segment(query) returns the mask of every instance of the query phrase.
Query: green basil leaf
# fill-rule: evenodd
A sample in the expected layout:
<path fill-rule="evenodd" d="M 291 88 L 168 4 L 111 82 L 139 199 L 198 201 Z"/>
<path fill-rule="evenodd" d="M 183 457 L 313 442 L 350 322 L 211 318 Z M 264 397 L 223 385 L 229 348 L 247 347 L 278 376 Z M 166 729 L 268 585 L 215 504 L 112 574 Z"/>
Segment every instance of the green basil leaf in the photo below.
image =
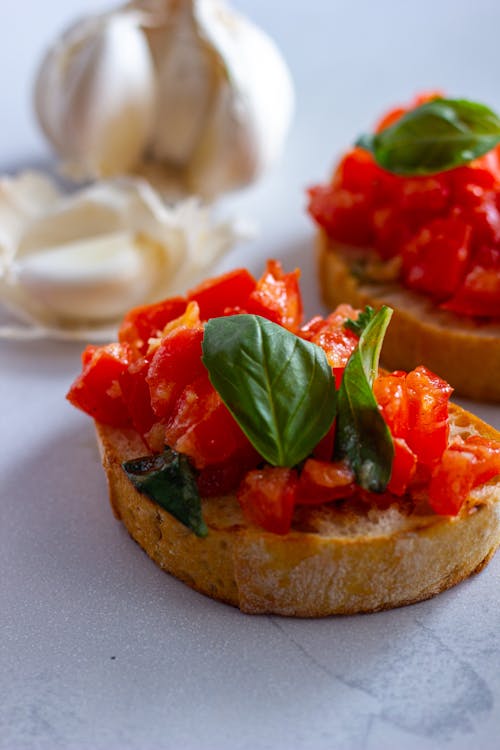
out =
<path fill-rule="evenodd" d="M 373 492 L 384 492 L 391 476 L 394 449 L 391 434 L 378 408 L 372 388 L 374 379 L 378 371 L 378 363 L 384 335 L 393 311 L 387 307 L 383 307 L 373 317 L 361 335 L 358 346 L 351 356 L 346 366 L 338 397 L 337 429 L 336 433 L 335 450 L 337 456 L 348 460 L 354 472 L 357 484 L 363 488 Z"/>
<path fill-rule="evenodd" d="M 129 479 L 137 490 L 151 499 L 200 537 L 206 537 L 208 530 L 202 516 L 201 501 L 193 469 L 187 457 L 167 447 L 163 454 L 142 457 L 125 462 L 122 466 Z"/>
<path fill-rule="evenodd" d="M 206 323 L 203 344 L 203 362 L 209 373 L 210 380 L 237 422 L 252 444 L 268 463 L 278 466 L 294 466 L 307 456 L 332 425 L 336 409 L 335 381 L 324 351 L 319 347 L 296 336 L 281 326 L 259 316 L 244 314 L 211 319 Z"/>
<path fill-rule="evenodd" d="M 370 306 L 367 305 L 363 311 L 359 315 L 357 319 L 355 320 L 348 318 L 344 323 L 344 327 L 354 332 L 358 336 L 360 336 L 364 330 L 374 317 L 375 313 L 374 309 Z"/>
<path fill-rule="evenodd" d="M 465 164 L 489 151 L 500 142 L 500 118 L 487 106 L 470 101 L 457 99 L 436 99 L 425 103 L 403 115 L 396 123 L 379 133 L 363 135 L 357 140 L 357 145 L 373 153 L 376 162 L 386 170 L 404 176 L 414 176 L 431 174 L 447 170 Z"/>

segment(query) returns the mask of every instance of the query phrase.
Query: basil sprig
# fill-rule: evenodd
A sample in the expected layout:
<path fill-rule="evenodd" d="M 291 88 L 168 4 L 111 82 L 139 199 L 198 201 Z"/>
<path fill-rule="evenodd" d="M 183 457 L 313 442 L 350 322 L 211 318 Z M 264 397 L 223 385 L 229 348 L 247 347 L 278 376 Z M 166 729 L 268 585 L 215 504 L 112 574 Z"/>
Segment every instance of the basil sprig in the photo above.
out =
<path fill-rule="evenodd" d="M 205 537 L 208 531 L 202 516 L 201 501 L 194 473 L 187 457 L 167 447 L 162 454 L 142 457 L 125 462 L 122 466 L 129 479 L 139 492 L 146 495 L 200 537 Z"/>
<path fill-rule="evenodd" d="M 500 118 L 487 106 L 471 101 L 459 99 L 435 99 L 419 106 L 403 115 L 396 123 L 379 133 L 361 135 L 356 144 L 372 153 L 377 163 L 386 170 L 402 176 L 416 176 L 437 173 L 465 164 L 489 151 L 500 142 Z"/>
<path fill-rule="evenodd" d="M 384 492 L 391 475 L 394 450 L 391 434 L 378 408 L 372 388 L 374 379 L 377 373 L 380 352 L 385 332 L 392 315 L 392 309 L 383 306 L 376 314 L 372 309 L 371 314 L 366 314 L 363 321 L 365 327 L 361 334 L 358 346 L 351 356 L 346 366 L 341 386 L 338 393 L 335 451 L 338 457 L 347 459 L 355 475 L 357 484 L 364 489 L 374 492 Z"/>
<path fill-rule="evenodd" d="M 294 335 L 282 327 L 260 316 L 243 314 L 211 319 L 206 323 L 203 344 L 203 362 L 208 371 L 212 384 L 239 425 L 257 451 L 272 465 L 291 467 L 306 458 L 332 425 L 336 408 L 335 380 L 325 354 L 321 348 Z"/>

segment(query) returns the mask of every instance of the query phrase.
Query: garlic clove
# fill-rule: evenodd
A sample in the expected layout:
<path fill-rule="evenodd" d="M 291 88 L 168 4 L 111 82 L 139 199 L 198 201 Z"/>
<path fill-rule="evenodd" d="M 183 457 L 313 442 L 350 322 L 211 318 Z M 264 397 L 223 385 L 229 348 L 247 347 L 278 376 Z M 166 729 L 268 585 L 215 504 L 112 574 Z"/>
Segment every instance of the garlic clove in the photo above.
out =
<path fill-rule="evenodd" d="M 254 24 L 216 0 L 197 0 L 196 7 L 197 24 L 201 34 L 217 52 L 224 74 L 201 139 L 189 165 L 188 182 L 192 190 L 208 197 L 216 195 L 223 189 L 231 189 L 254 180 L 279 157 L 294 108 L 293 86 L 289 72 L 274 42 Z"/>
<path fill-rule="evenodd" d="M 87 238 L 29 255 L 16 264 L 13 270 L 21 287 L 50 313 L 69 321 L 101 322 L 122 316 L 130 306 L 137 305 L 149 291 L 153 282 L 154 265 L 148 264 L 149 259 L 131 233 L 123 232 L 100 237 Z"/>
<path fill-rule="evenodd" d="M 39 120 L 48 138 L 66 161 L 67 171 L 78 178 L 108 175 L 129 171 L 137 164 L 146 147 L 154 118 L 156 95 L 155 75 L 147 42 L 139 26 L 138 13 L 123 11 L 90 18 L 71 27 L 48 53 L 42 63 L 35 86 L 35 106 Z"/>
<path fill-rule="evenodd" d="M 194 14 L 192 1 L 185 1 L 172 5 L 170 20 L 149 37 L 150 47 L 156 64 L 158 93 L 157 116 L 152 136 L 150 152 L 155 160 L 169 163 L 174 167 L 185 167 L 202 135 L 218 81 L 218 72 L 214 64 L 214 52 L 200 34 Z"/>
<path fill-rule="evenodd" d="M 32 211 L 31 217 L 23 213 L 30 202 L 35 204 L 35 182 L 19 177 L 4 180 L 4 192 L 0 191 L 0 217 L 6 205 L 17 221 L 6 238 L 11 252 L 5 253 L 0 268 L 0 301 L 18 318 L 27 325 L 23 328 L 0 326 L 0 338 L 38 338 L 45 336 L 68 339 L 95 340 L 109 339 L 124 312 L 131 306 L 151 302 L 183 292 L 198 282 L 206 273 L 208 266 L 229 249 L 241 235 L 240 228 L 229 222 L 215 222 L 209 209 L 193 198 L 168 207 L 149 184 L 138 179 L 126 178 L 100 182 L 69 196 L 61 195 L 55 186 L 44 210 Z M 49 197 L 51 182 L 41 177 L 39 182 L 41 203 Z M 17 214 L 6 198 L 16 195 Z"/>

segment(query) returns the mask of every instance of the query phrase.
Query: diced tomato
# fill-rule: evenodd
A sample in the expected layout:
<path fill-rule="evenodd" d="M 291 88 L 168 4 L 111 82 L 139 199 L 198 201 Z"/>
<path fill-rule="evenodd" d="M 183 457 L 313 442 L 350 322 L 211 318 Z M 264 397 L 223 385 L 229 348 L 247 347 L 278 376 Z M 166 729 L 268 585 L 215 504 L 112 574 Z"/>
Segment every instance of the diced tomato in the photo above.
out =
<path fill-rule="evenodd" d="M 436 219 L 424 225 L 416 235 L 402 247 L 402 271 L 404 283 L 412 289 L 429 293 L 439 298 L 450 296 L 459 285 L 465 273 L 470 254 L 470 242 L 471 230 L 470 226 L 458 218 L 448 218 L 444 219 Z"/>
<path fill-rule="evenodd" d="M 400 181 L 398 198 L 399 208 L 406 216 L 416 214 L 422 220 L 428 219 L 438 214 L 444 214 L 450 203 L 451 189 L 447 172 L 427 177 L 419 177 L 407 178 Z"/>
<path fill-rule="evenodd" d="M 215 278 L 207 280 L 188 292 L 187 299 L 198 302 L 201 320 L 223 316 L 228 308 L 245 308 L 249 295 L 256 289 L 256 279 L 245 269 L 238 269 Z"/>
<path fill-rule="evenodd" d="M 119 330 L 118 337 L 120 342 L 129 344 L 140 355 L 145 354 L 148 348 L 148 343 L 150 338 L 160 337 L 165 326 L 171 321 L 182 315 L 186 308 L 186 300 L 181 297 L 173 297 L 157 303 L 134 308 L 128 312 L 123 321 Z"/>
<path fill-rule="evenodd" d="M 404 245 L 412 237 L 412 227 L 407 217 L 402 214 L 396 204 L 384 204 L 373 211 L 373 219 L 374 247 L 382 259 L 386 260 L 396 256 Z"/>
<path fill-rule="evenodd" d="M 351 496 L 355 493 L 356 489 L 354 474 L 348 464 L 344 461 L 333 462 L 308 459 L 305 463 L 300 475 L 296 504 L 316 505 Z"/>
<path fill-rule="evenodd" d="M 381 169 L 376 163 L 372 155 L 366 150 L 359 148 L 354 148 L 348 152 L 341 160 L 334 173 L 332 183 L 335 188 L 342 188 L 355 193 L 362 193 L 368 197 L 372 196 L 380 178 Z"/>
<path fill-rule="evenodd" d="M 270 260 L 267 264 L 265 272 L 258 282 L 255 289 L 249 296 L 246 308 L 248 313 L 260 315 L 293 331 L 297 330 L 301 323 L 303 314 L 302 301 L 298 281 L 300 274 L 298 269 L 290 273 L 284 273 L 281 265 L 278 261 Z"/>
<path fill-rule="evenodd" d="M 267 467 L 250 471 L 244 478 L 237 492 L 237 498 L 248 521 L 257 525 L 270 532 L 283 535 L 289 533 L 296 499 L 298 483 L 296 470 L 280 467 Z"/>
<path fill-rule="evenodd" d="M 243 446 L 227 460 L 216 464 L 211 464 L 200 470 L 197 481 L 199 490 L 201 497 L 214 497 L 236 492 L 239 485 L 246 473 L 250 470 L 255 468 L 263 460 L 260 456 L 253 448 L 249 442 Z"/>
<path fill-rule="evenodd" d="M 323 349 L 326 353 L 327 359 L 335 374 L 337 381 L 337 387 L 339 386 L 343 370 L 350 356 L 358 344 L 358 338 L 355 333 L 344 325 L 348 319 L 356 320 L 360 312 L 346 304 L 338 306 L 324 321 L 316 319 L 313 325 L 309 324 L 302 330 L 300 334 Z"/>
<path fill-rule="evenodd" d="M 393 437 L 406 438 L 408 430 L 409 414 L 408 396 L 406 384 L 406 374 L 400 370 L 388 375 L 380 375 L 374 379 L 373 391 L 383 417 L 389 428 Z"/>
<path fill-rule="evenodd" d="M 500 444 L 479 437 L 470 437 L 465 441 L 453 443 L 444 453 L 440 462 L 433 473 L 429 491 L 429 501 L 435 512 L 442 515 L 457 515 L 473 488 L 488 481 L 500 473 Z"/>
<path fill-rule="evenodd" d="M 456 294 L 442 305 L 443 309 L 456 313 L 471 316 L 499 318 L 500 314 L 500 265 L 495 268 L 486 268 L 477 264 L 466 276 L 461 286 L 457 289 Z"/>
<path fill-rule="evenodd" d="M 387 489 L 394 494 L 398 496 L 404 495 L 416 473 L 417 463 L 417 457 L 414 452 L 410 449 L 407 443 L 404 439 L 397 437 L 393 439 L 394 449 L 394 456 L 391 477 Z"/>
<path fill-rule="evenodd" d="M 132 362 L 129 366 L 121 375 L 119 381 L 123 397 L 134 428 L 143 436 L 149 431 L 157 419 L 152 409 L 151 404 L 150 390 L 146 380 L 146 376 L 150 365 L 149 361 L 145 356 Z"/>
<path fill-rule="evenodd" d="M 431 466 L 439 460 L 447 446 L 449 428 L 448 423 L 448 402 L 453 390 L 450 385 L 421 365 L 406 376 L 406 385 L 408 397 L 408 424 L 407 443 L 422 464 Z"/>
<path fill-rule="evenodd" d="M 223 462 L 247 449 L 248 440 L 231 415 L 210 382 L 206 371 L 196 379 L 185 386 L 178 398 L 177 402 L 165 429 L 165 440 L 168 445 L 178 451 L 186 454 L 191 458 L 198 469 Z"/>
<path fill-rule="evenodd" d="M 323 228 L 329 236 L 338 241 L 357 246 L 369 246 L 373 244 L 373 234 L 371 216 L 373 205 L 371 198 L 364 193 L 351 191 L 344 188 L 337 188 L 331 185 L 317 185 L 308 190 L 309 200 L 308 211 L 317 224 Z"/>
<path fill-rule="evenodd" d="M 194 327 L 186 327 L 182 326 L 173 330 L 164 337 L 153 355 L 146 379 L 150 392 L 152 409 L 158 417 L 165 418 L 169 416 L 180 394 L 187 384 L 204 373 L 205 369 L 201 360 L 202 352 L 203 328 L 199 325 Z"/>
<path fill-rule="evenodd" d="M 331 461 L 333 455 L 335 439 L 335 429 L 336 423 L 335 419 L 330 429 L 314 448 L 312 454 L 314 458 L 323 461 Z"/>
<path fill-rule="evenodd" d="M 99 347 L 90 346 L 84 353 L 82 359 L 84 366 L 82 372 L 73 383 L 67 395 L 67 399 L 75 406 L 84 411 L 98 421 L 116 427 L 125 427 L 130 425 L 130 418 L 122 394 L 120 383 L 121 377 L 128 367 L 130 356 L 130 348 L 125 345 L 116 343 L 105 346 Z"/>

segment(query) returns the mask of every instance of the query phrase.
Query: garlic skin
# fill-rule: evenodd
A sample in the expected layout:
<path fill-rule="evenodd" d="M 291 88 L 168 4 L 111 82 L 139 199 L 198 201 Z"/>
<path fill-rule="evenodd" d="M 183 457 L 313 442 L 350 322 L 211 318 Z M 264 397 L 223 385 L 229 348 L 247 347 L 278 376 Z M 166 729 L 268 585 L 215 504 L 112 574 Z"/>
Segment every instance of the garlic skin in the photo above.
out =
<path fill-rule="evenodd" d="M 0 216 L 11 217 L 0 237 L 0 301 L 24 323 L 24 327 L 0 326 L 0 338 L 51 338 L 103 341 L 112 339 L 120 319 L 129 308 L 181 293 L 201 280 L 208 268 L 242 236 L 233 224 L 214 222 L 208 209 L 192 198 L 171 207 L 167 206 L 149 184 L 139 179 L 125 178 L 103 181 L 70 195 L 63 195 L 51 180 L 35 172 L 0 180 Z"/>
<path fill-rule="evenodd" d="M 208 199 L 251 182 L 265 172 L 280 155 L 293 112 L 294 96 L 290 74 L 275 44 L 263 31 L 219 0 L 134 0 L 114 11 L 78 22 L 52 46 L 40 68 L 35 89 L 36 111 L 45 134 L 71 169 L 72 175 L 90 178 L 134 172 L 151 178 L 157 186 L 183 193 L 196 193 Z"/>
<path fill-rule="evenodd" d="M 47 137 L 65 161 L 65 172 L 70 176 L 84 179 L 91 176 L 107 176 L 131 170 L 139 161 L 148 139 L 154 119 L 156 96 L 155 75 L 147 43 L 139 26 L 139 16 L 132 11 L 89 18 L 72 26 L 50 50 L 41 65 L 35 87 L 35 108 L 40 123 Z"/>

